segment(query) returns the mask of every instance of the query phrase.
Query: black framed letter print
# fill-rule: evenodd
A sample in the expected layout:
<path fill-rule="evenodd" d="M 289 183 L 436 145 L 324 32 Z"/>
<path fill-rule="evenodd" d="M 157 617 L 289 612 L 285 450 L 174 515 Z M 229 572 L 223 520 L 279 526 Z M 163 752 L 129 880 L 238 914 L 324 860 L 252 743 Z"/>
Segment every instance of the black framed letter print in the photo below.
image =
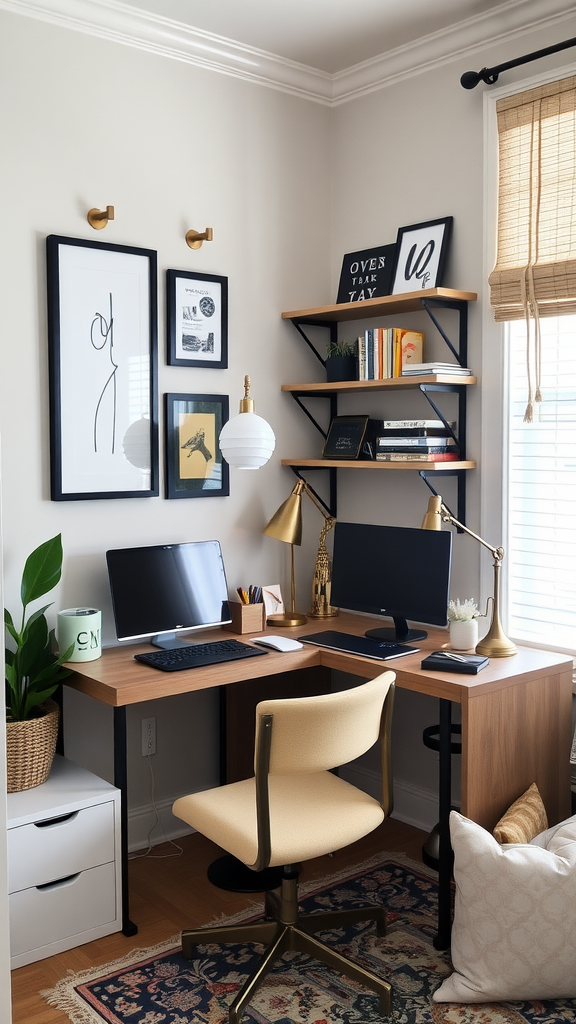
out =
<path fill-rule="evenodd" d="M 228 278 L 219 276 L 192 272 L 167 270 L 167 304 L 168 364 L 196 367 L 226 368 L 228 364 L 227 338 L 228 326 Z"/>
<path fill-rule="evenodd" d="M 53 235 L 47 237 L 48 326 L 50 403 L 51 500 L 67 500 L 158 496 L 157 347 L 157 272 L 156 251 Z"/>
<path fill-rule="evenodd" d="M 453 216 L 400 228 L 397 235 L 396 258 L 393 280 L 392 295 L 442 286 L 444 269 L 453 222 Z"/>

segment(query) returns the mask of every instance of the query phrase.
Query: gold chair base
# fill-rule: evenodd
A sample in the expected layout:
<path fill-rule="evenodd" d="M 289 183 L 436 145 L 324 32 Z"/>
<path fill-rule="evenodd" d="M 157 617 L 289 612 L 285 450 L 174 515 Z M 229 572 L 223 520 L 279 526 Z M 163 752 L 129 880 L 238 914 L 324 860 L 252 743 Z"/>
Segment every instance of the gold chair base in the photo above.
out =
<path fill-rule="evenodd" d="M 383 1016 L 390 1015 L 392 1007 L 392 986 L 372 972 L 355 963 L 315 937 L 314 932 L 337 928 L 347 924 L 370 920 L 375 920 L 379 937 L 386 934 L 386 917 L 384 908 L 367 907 L 302 916 L 298 915 L 297 888 L 297 877 L 283 878 L 281 890 L 266 893 L 265 902 L 266 919 L 249 923 L 182 930 L 182 954 L 187 959 L 192 959 L 194 947 L 199 944 L 256 942 L 265 943 L 268 947 L 257 968 L 244 984 L 229 1008 L 229 1024 L 239 1024 L 247 1006 L 276 961 L 288 950 L 301 952 L 315 958 L 342 975 L 348 977 L 379 995 L 380 1010 Z"/>

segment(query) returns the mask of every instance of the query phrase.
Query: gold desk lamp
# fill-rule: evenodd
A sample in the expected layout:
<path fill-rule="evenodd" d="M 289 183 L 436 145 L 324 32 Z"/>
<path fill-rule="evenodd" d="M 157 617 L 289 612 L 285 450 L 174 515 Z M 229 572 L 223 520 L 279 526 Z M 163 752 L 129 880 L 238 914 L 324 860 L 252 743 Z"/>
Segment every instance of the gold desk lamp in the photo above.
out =
<path fill-rule="evenodd" d="M 488 612 L 488 602 L 492 599 L 492 617 L 490 627 L 487 634 L 479 642 L 475 649 L 477 654 L 489 657 L 508 657 L 517 653 L 517 648 L 505 635 L 500 624 L 499 611 L 500 569 L 505 550 L 501 547 L 494 547 L 462 524 L 454 517 L 443 503 L 440 495 L 435 494 L 430 497 L 427 510 L 422 525 L 422 529 L 440 530 L 443 522 L 450 523 L 465 532 L 491 551 L 494 559 L 493 565 L 494 573 L 494 590 L 492 598 L 488 598 L 486 612 Z"/>
<path fill-rule="evenodd" d="M 307 615 L 295 611 L 294 545 L 300 545 L 302 538 L 302 496 L 305 492 L 324 517 L 325 522 L 321 532 L 313 579 L 311 617 L 316 618 L 332 617 L 338 614 L 338 609 L 330 606 L 331 574 L 331 564 L 325 542 L 326 535 L 334 527 L 336 519 L 326 514 L 319 501 L 303 479 L 298 479 L 290 495 L 273 516 L 262 533 L 291 545 L 291 594 L 290 611 L 278 614 L 273 614 L 266 619 L 269 624 L 284 627 L 303 625 L 307 620 Z"/>

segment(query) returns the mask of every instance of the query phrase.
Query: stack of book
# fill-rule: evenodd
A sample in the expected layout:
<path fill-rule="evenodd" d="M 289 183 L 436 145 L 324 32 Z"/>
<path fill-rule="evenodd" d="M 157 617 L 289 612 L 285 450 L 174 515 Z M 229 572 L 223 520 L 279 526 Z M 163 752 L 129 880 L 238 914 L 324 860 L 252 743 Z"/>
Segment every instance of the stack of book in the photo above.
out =
<path fill-rule="evenodd" d="M 462 376 L 471 375 L 472 371 L 468 368 L 455 363 L 435 362 L 424 363 L 420 362 L 411 361 L 402 367 L 401 375 L 406 376 L 443 375 Z"/>
<path fill-rule="evenodd" d="M 383 420 L 375 441 L 376 461 L 398 462 L 409 461 L 431 462 L 446 461 L 457 461 L 460 457 L 457 443 L 452 433 L 455 427 L 454 422 L 447 425 L 440 419 L 407 420 Z"/>
<path fill-rule="evenodd" d="M 386 379 L 401 376 L 404 368 L 414 362 L 422 361 L 424 337 L 422 333 L 401 328 L 373 328 L 366 331 L 358 337 L 358 363 L 360 380 Z"/>

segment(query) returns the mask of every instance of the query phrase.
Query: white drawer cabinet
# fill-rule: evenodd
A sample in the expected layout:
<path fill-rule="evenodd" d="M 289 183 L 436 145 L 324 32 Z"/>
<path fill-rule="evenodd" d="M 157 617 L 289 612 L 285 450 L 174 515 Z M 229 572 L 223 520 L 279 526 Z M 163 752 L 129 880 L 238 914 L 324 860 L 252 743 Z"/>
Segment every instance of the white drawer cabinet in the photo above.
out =
<path fill-rule="evenodd" d="M 11 968 L 24 965 L 121 929 L 120 856 L 120 793 L 113 786 L 62 757 L 57 756 L 48 780 L 43 785 L 20 793 L 8 794 L 8 866 L 11 954 Z"/>

